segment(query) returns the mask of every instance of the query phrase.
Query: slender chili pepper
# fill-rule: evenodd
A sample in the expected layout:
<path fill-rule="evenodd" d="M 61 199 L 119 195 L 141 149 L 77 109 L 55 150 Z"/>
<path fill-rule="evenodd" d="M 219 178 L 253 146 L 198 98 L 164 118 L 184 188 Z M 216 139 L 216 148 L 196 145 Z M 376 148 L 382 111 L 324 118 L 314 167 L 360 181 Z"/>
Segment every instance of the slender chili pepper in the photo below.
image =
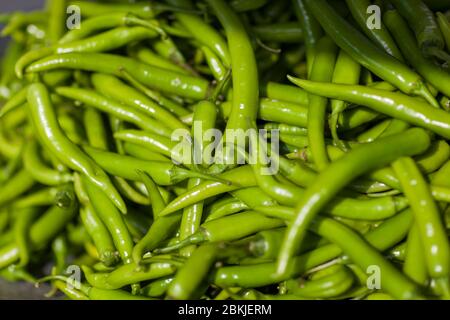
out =
<path fill-rule="evenodd" d="M 55 112 L 49 98 L 49 95 L 46 87 L 39 83 L 35 83 L 29 86 L 28 97 L 28 109 L 30 112 L 34 130 L 46 148 L 52 152 L 58 159 L 71 168 L 82 173 L 87 178 L 100 188 L 107 196 L 122 212 L 126 212 L 126 205 L 106 174 L 93 160 L 86 155 L 62 133 L 55 116 Z"/>
<path fill-rule="evenodd" d="M 251 208 L 254 208 L 258 206 L 266 206 L 275 205 L 276 201 L 270 197 L 257 187 L 251 187 L 247 188 L 242 188 L 238 190 L 232 191 L 230 192 L 232 196 L 240 200 L 244 203 Z"/>
<path fill-rule="evenodd" d="M 35 183 L 35 181 L 32 177 L 27 171 L 22 169 L 13 176 L 13 177 L 0 187 L 0 206 L 3 206 L 8 203 L 14 200 L 18 196 L 22 194 L 32 188 Z"/>
<path fill-rule="evenodd" d="M 152 20 L 145 20 L 140 18 L 135 15 L 128 12 L 119 12 L 115 13 L 107 14 L 91 17 L 83 20 L 83 27 L 78 29 L 73 29 L 64 34 L 58 42 L 60 44 L 64 44 L 73 42 L 87 37 L 98 31 L 123 26 L 142 26 L 162 34 L 163 32 L 156 21 Z"/>
<path fill-rule="evenodd" d="M 307 105 L 309 101 L 308 100 L 308 96 L 307 92 L 301 89 L 294 86 L 287 85 L 274 82 L 269 82 L 265 88 L 265 92 L 268 98 L 274 100 L 280 100 L 296 104 L 303 105 Z"/>
<path fill-rule="evenodd" d="M 69 182 L 73 180 L 72 174 L 65 172 L 60 172 L 49 167 L 40 159 L 37 141 L 31 140 L 26 144 L 23 158 L 24 166 L 27 172 L 37 181 L 43 184 L 48 185 L 57 185 Z"/>
<path fill-rule="evenodd" d="M 323 173 L 319 175 L 314 184 L 307 188 L 304 196 L 298 203 L 296 207 L 296 217 L 289 226 L 285 238 L 278 260 L 277 273 L 281 274 L 285 272 L 289 261 L 293 253 L 301 242 L 308 225 L 316 214 L 320 210 L 334 197 L 339 190 L 360 175 L 377 167 L 385 165 L 402 156 L 419 154 L 425 151 L 429 146 L 430 142 L 429 137 L 424 130 L 413 128 L 403 133 L 384 138 L 352 150 L 339 160 L 331 164 Z M 335 181 L 331 186 L 325 181 Z"/>
<path fill-rule="evenodd" d="M 244 27 L 237 14 L 222 0 L 215 1 L 207 0 L 207 2 L 211 7 L 225 29 L 227 37 L 230 54 L 232 72 L 233 92 L 233 106 L 231 112 L 229 121 L 227 123 L 227 129 L 234 129 L 247 128 L 249 123 L 255 121 L 258 109 L 258 73 L 253 48 Z"/>
<path fill-rule="evenodd" d="M 202 292 L 197 292 L 203 280 L 207 277 L 209 270 L 213 265 L 216 260 L 219 248 L 216 244 L 203 244 L 193 251 L 191 256 L 177 273 L 174 279 L 169 286 L 167 294 L 169 298 L 178 300 L 183 299 L 191 299 L 200 296 Z"/>
<path fill-rule="evenodd" d="M 149 250 L 150 251 L 158 247 L 161 243 L 172 235 L 175 231 L 178 226 L 181 219 L 181 213 L 175 214 L 165 217 L 160 217 L 156 219 L 142 239 L 134 246 L 133 251 L 133 259 L 136 264 L 139 265 L 142 259 L 142 256 L 145 250 Z"/>
<path fill-rule="evenodd" d="M 306 49 L 306 54 L 308 70 L 308 74 L 310 74 L 312 70 L 313 64 L 316 54 L 316 47 L 317 43 L 322 36 L 323 32 L 320 25 L 307 6 L 305 0 L 292 0 L 293 5 L 296 16 L 300 23 L 305 35 L 304 34 Z"/>
<path fill-rule="evenodd" d="M 66 18 L 65 13 L 67 4 L 65 0 L 47 0 L 46 6 L 49 13 L 48 21 L 47 34 L 47 40 L 51 43 L 55 43 L 61 38 L 65 31 L 65 26 Z"/>
<path fill-rule="evenodd" d="M 361 30 L 373 41 L 382 49 L 392 56 L 396 58 L 401 61 L 404 61 L 402 54 L 386 28 L 380 20 L 380 26 L 375 28 L 370 28 L 367 26 L 368 16 L 367 10 L 371 4 L 369 0 L 346 0 L 346 3 L 351 12 L 352 16 L 358 24 Z"/>
<path fill-rule="evenodd" d="M 19 59 L 15 67 L 16 74 L 20 77 L 22 77 L 24 69 L 33 62 L 48 56 L 53 55 L 65 54 L 73 52 L 94 53 L 110 51 L 121 47 L 131 42 L 151 38 L 159 36 L 156 32 L 147 28 L 138 26 L 140 27 L 119 27 L 91 37 L 49 47 L 42 48 L 28 52 Z"/>
<path fill-rule="evenodd" d="M 445 95 L 450 96 L 450 88 L 446 84 L 450 82 L 450 74 L 445 70 L 431 62 L 423 56 L 418 46 L 414 37 L 405 21 L 397 11 L 391 10 L 385 13 L 383 17 L 386 24 L 406 58 L 417 71 L 420 74 L 431 84 L 437 89 Z"/>
<path fill-rule="evenodd" d="M 421 285 L 426 285 L 428 280 L 427 266 L 426 266 L 423 247 L 421 241 L 417 224 L 416 223 L 412 226 L 408 235 L 407 242 L 405 250 L 406 254 L 404 258 L 403 272 L 413 280 L 417 283 Z"/>
<path fill-rule="evenodd" d="M 16 219 L 13 227 L 14 231 L 14 239 L 19 251 L 19 262 L 18 266 L 22 267 L 27 265 L 30 259 L 30 255 L 29 238 L 29 230 L 35 218 L 39 212 L 36 208 L 31 207 L 29 208 L 21 209 L 16 212 Z"/>
<path fill-rule="evenodd" d="M 82 222 L 88 233 L 92 239 L 97 250 L 99 254 L 100 261 L 102 261 L 106 266 L 110 266 L 114 265 L 117 261 L 118 256 L 117 256 L 113 241 L 109 232 L 94 210 L 93 206 L 89 204 L 84 206 L 80 211 L 80 217 Z"/>
<path fill-rule="evenodd" d="M 223 202 L 218 201 L 213 204 L 214 208 L 213 207 L 205 220 L 205 222 L 213 220 L 230 215 L 249 209 L 249 208 L 245 203 L 240 200 L 237 200 L 233 198 L 225 198 Z"/>
<path fill-rule="evenodd" d="M 224 65 L 220 60 L 218 57 L 212 50 L 205 46 L 202 46 L 201 49 L 205 56 L 206 61 L 212 74 L 217 81 L 223 81 L 227 75 L 227 71 L 228 71 Z"/>
<path fill-rule="evenodd" d="M 392 2 L 397 9 L 408 22 L 409 25 L 414 31 L 419 47 L 426 56 L 432 56 L 438 53 L 434 50 L 442 50 L 445 45 L 443 37 L 441 33 L 433 12 L 428 7 L 422 0 L 413 0 L 409 1 L 399 0 L 393 0 Z"/>
<path fill-rule="evenodd" d="M 162 278 L 154 281 L 142 288 L 140 294 L 149 297 L 159 297 L 164 296 L 169 286 L 172 282 L 174 278 L 174 277 L 169 276 L 171 277 Z"/>
<path fill-rule="evenodd" d="M 88 17 L 120 12 L 127 12 L 135 14 L 140 17 L 145 18 L 152 18 L 164 12 L 169 11 L 186 11 L 186 9 L 178 8 L 159 3 L 128 3 L 116 4 L 112 5 L 107 3 L 96 3 L 88 1 L 70 1 L 69 3 L 72 5 L 78 6 L 82 15 Z"/>
<path fill-rule="evenodd" d="M 324 134 L 327 100 L 321 96 L 309 94 L 308 98 L 309 102 L 308 109 L 308 121 L 307 125 L 308 131 L 308 139 L 314 159 L 316 165 L 319 170 L 323 170 L 327 165 L 329 161 L 326 150 Z M 316 49 L 317 51 L 311 71 L 310 78 L 314 81 L 329 82 L 332 80 L 335 64 L 337 52 L 337 47 L 329 37 L 323 37 L 317 42 Z"/>
<path fill-rule="evenodd" d="M 332 83 L 351 84 L 358 84 L 361 72 L 361 66 L 348 55 L 345 51 L 341 50 L 337 58 L 332 79 Z M 346 107 L 345 101 L 333 99 L 331 102 L 331 108 L 332 112 L 329 121 L 330 130 L 333 138 L 334 143 L 343 150 L 347 150 L 347 146 L 340 140 L 337 131 L 337 127 L 340 114 L 344 111 Z"/>
<path fill-rule="evenodd" d="M 133 242 L 120 212 L 116 208 L 113 203 L 103 192 L 99 192 L 99 187 L 84 176 L 81 176 L 82 183 L 90 200 L 95 211 L 108 230 L 113 240 L 115 246 L 119 253 L 122 260 L 125 264 L 131 263 L 131 254 L 133 246 Z"/>
<path fill-rule="evenodd" d="M 60 87 L 56 89 L 58 94 L 67 98 L 80 101 L 99 110 L 113 115 L 119 119 L 125 121 L 132 123 L 148 131 L 168 137 L 170 137 L 172 131 L 160 122 L 152 118 L 140 110 L 136 110 L 135 108 L 122 104 L 117 100 L 105 97 L 97 93 L 93 90 L 69 87 Z"/>
<path fill-rule="evenodd" d="M 20 90 L 13 95 L 8 100 L 2 107 L 0 110 L 0 118 L 1 118 L 9 112 L 17 108 L 22 106 L 26 102 L 28 87 L 26 86 Z"/>
<path fill-rule="evenodd" d="M 403 191 L 410 201 L 410 205 L 414 214 L 415 221 L 423 248 L 424 256 L 429 275 L 437 281 L 439 286 L 443 285 L 443 289 L 448 295 L 448 278 L 450 266 L 450 248 L 447 235 L 437 206 L 433 199 L 429 188 L 419 170 L 411 158 L 403 157 L 392 163 L 393 168 L 397 175 L 403 188 Z"/>
<path fill-rule="evenodd" d="M 326 0 L 305 0 L 305 2 L 330 37 L 355 60 L 381 78 L 393 84 L 407 94 L 412 94 L 421 96 L 431 104 L 436 105 L 435 100 L 423 82 L 420 76 L 396 59 L 383 51 L 365 37 L 357 30 L 352 27 L 345 19 L 341 17 L 327 4 Z"/>
<path fill-rule="evenodd" d="M 176 265 L 175 265 L 169 261 L 167 262 L 157 262 L 141 268 L 137 270 L 137 266 L 134 263 L 118 267 L 111 272 L 94 273 L 88 266 L 83 266 L 82 268 L 87 281 L 91 285 L 96 288 L 102 289 L 113 290 L 121 288 L 127 285 L 149 280 L 155 279 L 173 274 L 176 270 Z"/>
<path fill-rule="evenodd" d="M 269 99 L 261 99 L 259 113 L 259 118 L 263 120 L 283 123 L 303 127 L 307 126 L 308 109 L 306 106 L 302 105 L 293 104 L 288 102 L 271 100 Z"/>
<path fill-rule="evenodd" d="M 164 208 L 166 204 L 166 203 L 158 189 L 156 184 L 150 176 L 143 171 L 138 171 L 139 175 L 140 175 L 141 179 L 145 186 L 152 206 L 153 216 L 154 220 L 158 219 L 159 214 Z"/>
<path fill-rule="evenodd" d="M 120 77 L 123 74 L 121 70 L 125 70 L 134 76 L 140 82 L 151 87 L 168 93 L 198 100 L 203 99 L 208 95 L 209 85 L 207 81 L 201 78 L 184 75 L 178 73 L 141 63 L 129 58 L 122 57 L 117 55 L 98 53 L 69 53 L 62 55 L 52 55 L 37 61 L 33 63 L 26 68 L 27 73 L 41 72 L 51 70 L 63 68 L 74 69 L 112 74 Z"/>
<path fill-rule="evenodd" d="M 52 187 L 50 188 L 45 188 L 18 199 L 14 202 L 13 207 L 19 209 L 24 209 L 28 207 L 50 206 L 50 205 L 54 204 L 56 200 L 56 196 L 58 192 L 58 188 Z"/>
<path fill-rule="evenodd" d="M 303 30 L 298 22 L 284 22 L 282 23 L 277 23 L 266 25 L 260 25 L 252 27 L 252 30 L 259 39 L 263 41 L 271 41 L 283 43 L 298 43 L 302 42 L 304 37 Z"/>
<path fill-rule="evenodd" d="M 324 84 L 316 82 L 311 82 L 290 77 L 293 82 L 310 92 L 328 97 L 347 101 L 364 105 L 369 107 L 374 110 L 382 113 L 405 121 L 412 124 L 426 128 L 446 138 L 450 138 L 450 117 L 447 112 L 430 108 L 428 104 L 422 100 L 410 97 L 400 93 L 383 91 L 361 86 L 356 86 L 333 84 Z"/>

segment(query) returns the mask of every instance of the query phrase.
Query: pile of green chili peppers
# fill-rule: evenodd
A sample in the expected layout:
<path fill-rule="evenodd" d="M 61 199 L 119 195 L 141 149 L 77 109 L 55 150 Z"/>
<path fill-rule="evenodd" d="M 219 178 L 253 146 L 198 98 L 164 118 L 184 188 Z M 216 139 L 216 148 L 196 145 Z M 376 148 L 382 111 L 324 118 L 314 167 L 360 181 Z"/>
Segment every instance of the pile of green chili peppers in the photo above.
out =
<path fill-rule="evenodd" d="M 267 299 L 296 300 L 319 299 L 450 299 L 450 43 L 450 2 L 443 0 L 242 0 L 90 1 L 48 0 L 44 8 L 37 11 L 0 13 L 1 35 L 10 38 L 0 66 L 0 276 L 10 281 L 48 282 L 52 289 L 49 295 L 62 294 L 71 299 Z M 220 163 L 215 153 L 194 164 L 178 148 L 172 134 L 180 129 L 192 143 L 197 122 L 205 130 L 249 132 L 247 149 L 234 145 L 236 153 L 244 156 L 244 163 Z M 265 175 L 269 165 L 263 161 L 264 144 L 274 135 L 280 139 L 279 150 L 270 157 L 279 170 Z M 200 152 L 209 145 L 201 141 Z M 266 136 L 253 133 L 265 129 Z"/>

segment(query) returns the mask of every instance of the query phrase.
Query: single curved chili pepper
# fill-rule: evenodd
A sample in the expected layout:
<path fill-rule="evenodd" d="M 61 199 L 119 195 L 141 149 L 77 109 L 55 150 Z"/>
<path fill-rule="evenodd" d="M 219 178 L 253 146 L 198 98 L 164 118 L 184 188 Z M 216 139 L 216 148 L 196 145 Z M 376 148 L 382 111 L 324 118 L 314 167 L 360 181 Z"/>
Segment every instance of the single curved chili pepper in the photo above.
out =
<path fill-rule="evenodd" d="M 331 164 L 323 173 L 319 175 L 314 184 L 307 188 L 305 194 L 296 207 L 296 217 L 289 226 L 278 260 L 277 269 L 278 275 L 286 272 L 287 264 L 296 248 L 300 244 L 307 227 L 313 218 L 336 194 L 341 189 L 355 178 L 374 168 L 385 165 L 402 156 L 419 154 L 425 151 L 429 146 L 430 142 L 429 137 L 423 129 L 413 128 L 403 133 L 384 138 L 352 150 L 339 160 Z M 327 181 L 335 181 L 331 186 Z"/>
<path fill-rule="evenodd" d="M 146 250 L 150 251 L 158 247 L 161 243 L 172 235 L 175 231 L 178 226 L 181 219 L 181 213 L 175 214 L 165 217 L 160 217 L 154 221 L 148 231 L 140 241 L 134 246 L 133 251 L 133 259 L 138 266 L 141 262 L 143 253 Z"/>
<path fill-rule="evenodd" d="M 91 37 L 74 41 L 69 43 L 59 44 L 50 47 L 46 47 L 31 51 L 28 52 L 19 59 L 15 67 L 15 71 L 20 79 L 23 75 L 23 70 L 29 65 L 35 61 L 51 55 L 68 54 L 66 53 L 77 52 L 90 53 L 110 51 L 121 47 L 131 42 L 157 37 L 158 35 L 156 32 L 147 28 L 138 26 L 140 27 L 119 27 Z"/>
<path fill-rule="evenodd" d="M 216 244 L 203 244 L 193 251 L 191 256 L 177 273 L 174 279 L 171 283 L 168 289 L 167 294 L 170 299 L 175 299 L 179 300 L 184 299 L 191 299 L 199 296 L 202 292 L 197 292 L 202 282 L 207 276 L 210 269 L 216 261 L 217 254 L 220 249 Z"/>
<path fill-rule="evenodd" d="M 325 269 L 320 270 L 311 275 L 310 279 L 306 280 L 302 279 L 293 279 L 286 281 L 286 286 L 287 292 L 296 295 L 306 298 L 329 298 L 336 297 L 343 294 L 350 289 L 354 282 L 354 276 L 347 266 L 340 265 L 333 265 Z"/>
<path fill-rule="evenodd" d="M 368 16 L 367 10 L 372 3 L 368 0 L 346 0 L 346 3 L 351 12 L 352 16 L 358 24 L 361 30 L 373 41 L 382 49 L 392 56 L 396 58 L 401 61 L 404 61 L 402 54 L 386 28 L 381 21 L 380 27 L 374 28 L 368 28 L 367 23 L 369 14 Z"/>
<path fill-rule="evenodd" d="M 406 58 L 417 71 L 420 74 L 431 84 L 437 89 L 445 95 L 450 96 L 450 87 L 446 84 L 450 82 L 450 74 L 445 70 L 431 62 L 422 55 L 414 37 L 405 21 L 402 18 L 399 13 L 393 10 L 385 12 L 383 18 L 386 24 Z"/>
<path fill-rule="evenodd" d="M 257 187 L 251 187 L 247 188 L 243 188 L 230 192 L 231 195 L 245 203 L 245 204 L 251 208 L 254 208 L 258 206 L 266 206 L 275 205 L 276 201 L 270 197 Z"/>
<path fill-rule="evenodd" d="M 208 5 L 211 7 L 223 26 L 226 32 L 230 54 L 232 72 L 233 92 L 233 104 L 229 120 L 227 123 L 227 129 L 234 129 L 247 128 L 249 123 L 255 121 L 258 109 L 258 72 L 253 49 L 244 27 L 237 14 L 222 0 L 214 1 L 207 0 Z"/>
<path fill-rule="evenodd" d="M 88 266 L 82 266 L 83 271 L 87 281 L 91 285 L 96 288 L 102 289 L 113 290 L 121 288 L 128 285 L 144 281 L 161 278 L 173 274 L 176 270 L 176 266 L 170 262 L 158 262 L 146 265 L 138 270 L 136 265 L 134 263 L 120 266 L 115 269 L 111 272 L 94 273 Z"/>
<path fill-rule="evenodd" d="M 205 56 L 206 62 L 212 74 L 217 81 L 221 81 L 224 80 L 227 74 L 228 70 L 220 60 L 219 58 L 212 50 L 205 46 L 202 46 L 201 49 L 203 53 Z"/>
<path fill-rule="evenodd" d="M 170 137 L 172 131 L 166 126 L 159 121 L 150 117 L 140 110 L 137 110 L 133 107 L 125 105 L 114 99 L 105 97 L 93 90 L 69 87 L 58 87 L 55 92 L 64 97 L 82 102 L 99 110 L 113 115 L 119 119 L 125 121 L 132 123 L 148 131 L 168 137 Z"/>
<path fill-rule="evenodd" d="M 49 95 L 46 87 L 39 83 L 35 83 L 29 86 L 28 99 L 28 109 L 30 112 L 34 130 L 46 148 L 54 153 L 57 158 L 65 164 L 75 170 L 80 172 L 94 184 L 98 186 L 107 196 L 122 212 L 126 212 L 126 205 L 106 174 L 94 161 L 85 154 L 62 133 L 56 119 L 52 104 L 50 102 Z"/>
<path fill-rule="evenodd" d="M 405 251 L 406 253 L 404 259 L 403 272 L 409 277 L 417 283 L 421 285 L 426 285 L 428 280 L 427 267 L 425 261 L 424 255 L 424 251 L 420 237 L 418 228 L 416 223 L 414 223 L 408 235 L 406 247 Z"/>
<path fill-rule="evenodd" d="M 428 7 L 422 0 L 414 0 L 410 1 L 398 0 L 393 0 L 392 2 L 414 31 L 419 47 L 426 56 L 432 56 L 436 54 L 436 50 L 442 50 L 445 45 L 443 37 L 441 33 L 433 12 Z"/>
<path fill-rule="evenodd" d="M 361 66 L 354 60 L 344 51 L 341 49 L 337 58 L 331 82 L 335 83 L 348 84 L 358 84 L 361 72 Z M 330 130 L 333 138 L 334 143 L 340 148 L 347 151 L 347 147 L 339 138 L 337 132 L 337 128 L 339 116 L 345 109 L 347 107 L 345 101 L 333 99 L 331 102 L 331 108 L 332 112 L 329 121 Z"/>
<path fill-rule="evenodd" d="M 155 297 L 153 298 L 164 296 L 169 286 L 172 282 L 174 278 L 175 277 L 165 277 L 167 278 L 162 278 L 154 281 L 142 288 L 140 294 L 149 297 Z"/>
<path fill-rule="evenodd" d="M 324 134 L 326 111 L 327 101 L 324 97 L 311 94 L 308 97 L 309 102 L 308 109 L 308 121 L 307 125 L 308 131 L 308 139 L 312 153 L 314 158 L 315 164 L 319 170 L 323 170 L 327 165 L 329 161 L 326 150 Z M 329 82 L 332 80 L 335 64 L 337 52 L 337 47 L 329 37 L 323 37 L 317 42 L 316 47 L 317 51 L 311 71 L 310 78 L 314 81 Z"/>
<path fill-rule="evenodd" d="M 282 134 L 293 135 L 297 135 L 306 136 L 307 134 L 307 129 L 296 126 L 286 125 L 288 124 L 280 123 L 269 122 L 265 124 L 264 125 L 264 129 L 268 131 L 269 135 L 270 134 L 272 130 L 277 130 Z"/>
<path fill-rule="evenodd" d="M 49 16 L 48 19 L 47 35 L 46 33 L 47 40 L 51 43 L 56 43 L 61 37 L 65 33 L 66 14 L 65 16 L 67 2 L 64 0 L 47 0 L 47 8 Z"/>
<path fill-rule="evenodd" d="M 307 106 L 293 104 L 289 102 L 266 99 L 261 99 L 260 103 L 259 114 L 259 118 L 263 120 L 283 123 L 293 125 L 306 128 L 307 124 L 308 114 L 308 110 Z"/>
<path fill-rule="evenodd" d="M 124 12 L 136 14 L 138 16 L 144 18 L 152 18 L 164 12 L 169 11 L 186 11 L 187 9 L 178 8 L 159 3 L 129 3 L 115 4 L 99 3 L 95 3 L 88 1 L 70 1 L 68 4 L 78 6 L 82 15 L 87 17 L 96 16 L 113 13 Z"/>
<path fill-rule="evenodd" d="M 51 206 L 49 205 L 55 204 L 56 196 L 58 192 L 58 188 L 55 187 L 45 188 L 30 194 L 14 201 L 13 207 L 19 209 L 25 209 L 28 207 Z"/>
<path fill-rule="evenodd" d="M 398 299 L 416 299 L 422 297 L 417 286 L 390 263 L 376 250 L 372 246 L 366 242 L 356 233 L 342 224 L 334 220 L 325 218 L 314 222 L 313 226 L 314 230 L 331 241 L 339 245 L 343 250 L 352 260 L 355 263 L 365 270 L 370 266 L 375 265 L 379 267 L 383 275 L 380 279 L 381 285 L 389 294 Z"/>
<path fill-rule="evenodd" d="M 393 84 L 405 93 L 417 95 L 421 96 L 431 104 L 436 105 L 435 100 L 419 76 L 399 61 L 377 47 L 341 17 L 327 4 L 326 0 L 305 0 L 305 2 L 330 37 L 355 60 L 381 78 Z"/>
<path fill-rule="evenodd" d="M 25 169 L 35 180 L 43 184 L 48 185 L 57 185 L 69 182 L 73 180 L 72 174 L 65 172 L 60 172 L 49 167 L 40 159 L 39 150 L 38 151 L 39 146 L 35 140 L 30 140 L 26 145 L 24 150 L 23 161 Z"/>
<path fill-rule="evenodd" d="M 329 97 L 343 100 L 364 105 L 384 114 L 400 119 L 412 124 L 426 128 L 446 138 L 450 137 L 450 117 L 444 110 L 439 110 L 431 109 L 427 103 L 422 100 L 410 97 L 400 93 L 383 91 L 361 86 L 356 86 L 333 84 L 325 84 L 297 79 L 291 78 L 292 81 L 309 92 Z"/>
<path fill-rule="evenodd" d="M 159 153 L 150 150 L 146 148 L 139 145 L 133 143 L 125 142 L 123 146 L 125 153 L 126 154 L 136 158 L 144 160 L 157 161 L 167 161 L 165 162 L 172 161 Z"/>
<path fill-rule="evenodd" d="M 35 183 L 35 181 L 32 177 L 27 171 L 22 169 L 13 176 L 13 177 L 0 187 L 0 206 L 3 206 L 8 203 L 14 200 L 18 196 L 22 194 L 32 188 Z"/>
<path fill-rule="evenodd" d="M 28 208 L 17 210 L 16 214 L 16 219 L 13 226 L 14 234 L 14 239 L 19 251 L 19 261 L 18 266 L 22 267 L 27 265 L 30 259 L 29 236 L 30 227 L 35 219 L 39 212 L 35 207 Z"/>
<path fill-rule="evenodd" d="M 197 232 L 173 245 L 168 247 L 154 250 L 155 253 L 166 253 L 174 250 L 179 249 L 191 244 L 197 244 L 205 242 L 215 242 L 237 240 L 250 235 L 261 230 L 271 229 L 283 226 L 285 224 L 282 220 L 265 217 L 259 213 L 254 211 L 247 211 L 203 223 Z"/>
<path fill-rule="evenodd" d="M 60 68 L 75 69 L 111 74 L 121 77 L 122 73 L 121 70 L 125 70 L 134 76 L 140 82 L 153 88 L 169 93 L 197 100 L 204 99 L 208 94 L 209 84 L 206 80 L 196 77 L 189 76 L 147 65 L 134 60 L 116 55 L 99 53 L 69 53 L 62 55 L 52 55 L 37 61 L 33 63 L 26 68 L 27 73 L 41 72 Z"/>
<path fill-rule="evenodd" d="M 217 219 L 243 211 L 249 209 L 249 208 L 243 201 L 232 198 L 226 198 L 221 202 L 220 200 L 214 203 L 211 208 L 210 212 L 205 220 L 205 222 Z"/>
<path fill-rule="evenodd" d="M 450 267 L 450 248 L 447 235 L 437 206 L 433 199 L 429 188 L 419 170 L 411 158 L 403 157 L 394 162 L 392 166 L 399 179 L 405 194 L 409 199 L 411 208 L 414 214 L 415 221 L 423 248 L 424 256 L 429 275 L 437 281 L 441 285 L 447 286 L 442 288 L 448 292 L 448 276 Z"/>
<path fill-rule="evenodd" d="M 335 244 L 329 244 L 305 253 L 294 258 L 289 266 L 289 273 L 281 277 L 274 277 L 276 270 L 276 263 L 272 262 L 262 263 L 254 265 L 228 266 L 219 268 L 212 276 L 212 282 L 223 288 L 232 287 L 254 288 L 277 283 L 300 275 L 306 271 L 339 257 L 343 251 Z M 378 227 L 370 231 L 364 236 L 367 241 L 378 250 L 383 251 L 402 241 L 408 232 L 412 221 L 412 216 L 410 210 L 406 210 L 388 219 Z"/>
<path fill-rule="evenodd" d="M 55 273 L 61 273 L 65 271 L 68 260 L 68 249 L 69 251 L 67 240 L 64 235 L 59 235 L 52 241 L 51 246 L 55 261 L 54 269 Z"/>
<path fill-rule="evenodd" d="M 294 11 L 296 16 L 299 21 L 304 33 L 305 42 L 306 50 L 306 57 L 308 69 L 308 74 L 310 74 L 312 69 L 313 64 L 316 54 L 316 47 L 317 43 L 322 36 L 323 32 L 320 25 L 307 6 L 305 0 L 293 0 L 292 3 L 294 7 Z"/>
<path fill-rule="evenodd" d="M 297 87 L 288 85 L 286 84 L 282 84 L 274 82 L 268 82 L 265 89 L 265 93 L 269 99 L 276 100 L 280 100 L 296 104 L 303 105 L 308 105 L 309 101 L 307 92 Z"/>
<path fill-rule="evenodd" d="M 145 186 L 151 203 L 153 213 L 153 217 L 155 220 L 158 218 L 159 214 L 164 208 L 166 204 L 166 203 L 158 189 L 156 184 L 150 176 L 143 171 L 138 170 L 138 174 L 140 175 L 141 179 Z"/>
<path fill-rule="evenodd" d="M 107 266 L 112 266 L 118 261 L 118 257 L 115 249 L 113 241 L 110 236 L 109 232 L 90 204 L 84 206 L 80 211 L 80 217 L 82 222 L 88 233 L 92 239 L 97 250 L 99 255 L 100 260 Z"/>
<path fill-rule="evenodd" d="M 91 79 L 94 86 L 98 91 L 100 93 L 108 97 L 145 112 L 157 120 L 161 121 L 164 125 L 171 129 L 187 128 L 178 118 L 177 118 L 164 108 L 163 108 L 133 88 L 126 85 L 114 76 L 103 74 L 94 74 Z"/>
<path fill-rule="evenodd" d="M 107 196 L 102 192 L 99 193 L 99 187 L 82 175 L 82 185 L 83 185 L 95 211 L 108 230 L 113 240 L 115 246 L 119 253 L 122 260 L 126 264 L 131 263 L 131 254 L 133 246 L 133 242 L 121 214 Z"/>
<path fill-rule="evenodd" d="M 53 206 L 42 215 L 34 222 L 29 231 L 29 239 L 32 249 L 35 250 L 45 247 L 47 243 L 59 233 L 73 217 L 75 214 L 77 206 L 75 196 L 71 190 L 70 198 L 72 199 L 70 206 L 62 207 Z M 0 269 L 12 264 L 20 258 L 19 248 L 17 244 L 13 241 L 0 249 Z"/>

